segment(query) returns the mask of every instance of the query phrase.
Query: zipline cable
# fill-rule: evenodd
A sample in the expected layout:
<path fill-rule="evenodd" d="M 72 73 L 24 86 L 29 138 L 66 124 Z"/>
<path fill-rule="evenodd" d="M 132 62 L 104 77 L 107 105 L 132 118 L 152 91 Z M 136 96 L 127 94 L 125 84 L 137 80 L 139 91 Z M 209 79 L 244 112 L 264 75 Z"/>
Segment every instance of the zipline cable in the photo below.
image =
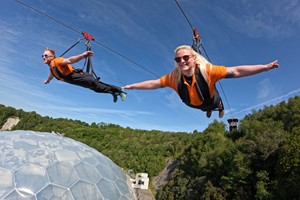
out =
<path fill-rule="evenodd" d="M 194 28 L 191 23 L 184 11 L 181 6 L 177 0 L 175 0 L 175 1 L 181 12 L 185 18 L 193 32 L 194 34 Z M 210 59 L 203 45 L 202 46 L 202 42 L 201 41 L 200 45 L 203 50 L 205 54 L 205 55 L 210 62 Z"/>
<path fill-rule="evenodd" d="M 187 21 L 193 31 L 193 27 L 191 23 L 185 13 L 180 5 L 177 0 L 175 0 L 176 3 L 179 8 Z"/>
<path fill-rule="evenodd" d="M 144 66 L 140 64 L 125 56 L 109 47 L 95 40 L 92 40 L 96 43 L 106 49 L 110 51 L 128 61 L 138 66 L 146 71 L 159 78 L 160 76 L 150 70 Z M 64 26 L 81 35 L 82 35 L 82 32 L 77 30 L 74 28 L 51 16 L 29 5 L 19 0 L 15 0 L 19 3 L 41 14 L 47 17 Z M 65 52 L 66 53 L 70 48 Z"/>
<path fill-rule="evenodd" d="M 187 21 L 187 22 L 191 28 L 194 33 L 194 29 L 190 21 L 184 11 L 181 6 L 177 0 L 175 0 L 176 3 L 183 15 Z M 229 103 L 223 88 L 221 83 L 222 82 L 218 81 L 219 84 L 223 94 L 224 94 L 224 96 L 226 103 L 227 103 L 229 112 L 232 117 L 233 119 L 233 117 Z M 200 45 L 203 50 L 205 53 L 205 55 L 210 63 L 211 63 L 211 61 L 201 41 Z"/>
<path fill-rule="evenodd" d="M 63 22 L 56 19 L 45 13 L 44 13 L 33 7 L 18 0 L 16 0 L 17 2 L 27 7 L 28 7 L 33 10 L 53 20 L 57 22 L 66 27 L 67 27 L 75 32 L 79 33 L 80 35 L 81 33 L 81 32 L 64 23 Z"/>
<path fill-rule="evenodd" d="M 159 78 L 162 77 L 153 72 L 148 69 L 142 65 L 136 62 L 121 54 L 107 46 L 98 42 L 99 41 L 94 40 L 94 42 L 98 44 L 99 45 L 100 45 L 105 48 L 119 56 L 134 64 L 138 66 L 146 71 L 147 71 L 153 75 Z"/>

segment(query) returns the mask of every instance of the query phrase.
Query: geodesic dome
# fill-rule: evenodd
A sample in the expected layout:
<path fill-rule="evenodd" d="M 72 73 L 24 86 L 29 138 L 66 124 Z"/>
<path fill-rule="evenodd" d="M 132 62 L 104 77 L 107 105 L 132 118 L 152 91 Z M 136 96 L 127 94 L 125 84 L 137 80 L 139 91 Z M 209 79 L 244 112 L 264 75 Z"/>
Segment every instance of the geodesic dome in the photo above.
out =
<path fill-rule="evenodd" d="M 73 200 L 71 199 L 86 200 L 102 199 L 109 200 L 127 200 L 136 199 L 128 177 L 122 170 L 107 157 L 90 147 L 84 144 L 68 138 L 51 133 L 28 131 L 0 131 L 0 199 L 46 199 Z"/>

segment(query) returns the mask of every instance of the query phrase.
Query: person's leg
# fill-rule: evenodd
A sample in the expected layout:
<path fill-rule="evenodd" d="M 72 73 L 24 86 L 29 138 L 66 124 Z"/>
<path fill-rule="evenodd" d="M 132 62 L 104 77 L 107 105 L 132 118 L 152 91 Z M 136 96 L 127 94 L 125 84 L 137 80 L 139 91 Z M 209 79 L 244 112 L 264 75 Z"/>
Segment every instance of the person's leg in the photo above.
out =
<path fill-rule="evenodd" d="M 84 72 L 80 73 L 74 73 L 65 78 L 65 81 L 69 83 L 91 89 L 92 90 L 99 93 L 109 93 L 113 95 L 114 99 L 113 99 L 115 103 L 117 100 L 117 96 L 120 95 L 122 100 L 124 101 L 126 98 L 126 94 L 122 89 L 122 88 L 112 85 L 104 83 L 95 78 L 94 76 L 88 73 Z"/>
<path fill-rule="evenodd" d="M 215 94 L 214 98 L 217 106 L 217 108 L 219 112 L 219 118 L 222 118 L 224 115 L 224 108 L 222 100 L 217 89 L 215 87 Z"/>
<path fill-rule="evenodd" d="M 222 101 L 222 100 L 217 89 L 215 87 L 215 93 L 213 98 L 211 99 L 206 100 L 201 106 L 200 109 L 206 112 L 206 116 L 209 118 L 211 117 L 212 111 L 216 110 L 219 111 L 219 116 L 221 119 L 224 115 L 224 107 Z"/>
<path fill-rule="evenodd" d="M 97 84 L 97 89 L 93 91 L 96 91 L 96 93 L 98 89 L 103 90 L 109 90 L 108 94 L 109 93 L 111 93 L 113 96 L 113 100 L 115 103 L 118 99 L 119 94 L 120 96 L 122 101 L 125 101 L 126 99 L 126 95 L 127 95 L 125 91 L 120 87 L 113 85 L 104 83 L 100 81 Z"/>
<path fill-rule="evenodd" d="M 222 118 L 224 115 L 224 108 L 223 103 L 221 98 L 220 97 L 219 106 L 218 104 L 219 114 L 219 118 Z"/>
<path fill-rule="evenodd" d="M 210 118 L 212 113 L 211 109 L 210 111 L 206 111 L 206 114 L 207 118 Z"/>

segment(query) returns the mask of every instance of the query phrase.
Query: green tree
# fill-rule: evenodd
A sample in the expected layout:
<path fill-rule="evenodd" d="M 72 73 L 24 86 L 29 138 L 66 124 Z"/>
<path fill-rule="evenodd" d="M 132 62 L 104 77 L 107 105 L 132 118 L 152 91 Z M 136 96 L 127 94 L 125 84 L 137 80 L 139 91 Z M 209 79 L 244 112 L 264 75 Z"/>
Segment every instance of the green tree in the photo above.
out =
<path fill-rule="evenodd" d="M 300 197 L 299 182 L 300 184 L 300 126 L 293 128 L 292 133 L 288 134 L 285 143 L 282 147 L 279 152 L 279 161 L 276 166 L 278 185 L 276 191 L 275 190 L 276 195 L 280 197 L 280 199 L 296 199 Z"/>

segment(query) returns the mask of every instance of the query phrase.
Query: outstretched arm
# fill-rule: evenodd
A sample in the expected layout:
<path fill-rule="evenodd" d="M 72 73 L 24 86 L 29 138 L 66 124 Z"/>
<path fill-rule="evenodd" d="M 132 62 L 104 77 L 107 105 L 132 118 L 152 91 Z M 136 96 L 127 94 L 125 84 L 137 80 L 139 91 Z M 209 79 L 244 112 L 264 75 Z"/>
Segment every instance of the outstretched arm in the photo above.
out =
<path fill-rule="evenodd" d="M 81 54 L 74 56 L 68 57 L 70 58 L 65 58 L 62 63 L 62 64 L 66 65 L 68 64 L 72 64 L 77 62 L 84 58 L 89 57 L 87 56 L 92 56 L 93 54 L 93 52 L 91 51 L 86 51 Z"/>
<path fill-rule="evenodd" d="M 163 86 L 160 83 L 160 79 L 155 79 L 157 80 L 150 80 L 141 82 L 128 85 L 122 87 L 122 88 L 127 89 L 134 89 L 147 90 L 160 88 Z"/>
<path fill-rule="evenodd" d="M 246 65 L 231 67 L 227 67 L 227 72 L 225 78 L 236 78 L 241 77 L 248 76 L 256 74 L 267 71 L 271 69 L 278 68 L 279 66 L 279 65 L 277 60 L 274 61 L 268 64 L 260 65 Z"/>
<path fill-rule="evenodd" d="M 53 78 L 54 77 L 52 73 L 50 72 L 48 76 L 48 79 L 44 81 L 44 85 L 45 84 L 51 83 L 50 82 Z"/>

